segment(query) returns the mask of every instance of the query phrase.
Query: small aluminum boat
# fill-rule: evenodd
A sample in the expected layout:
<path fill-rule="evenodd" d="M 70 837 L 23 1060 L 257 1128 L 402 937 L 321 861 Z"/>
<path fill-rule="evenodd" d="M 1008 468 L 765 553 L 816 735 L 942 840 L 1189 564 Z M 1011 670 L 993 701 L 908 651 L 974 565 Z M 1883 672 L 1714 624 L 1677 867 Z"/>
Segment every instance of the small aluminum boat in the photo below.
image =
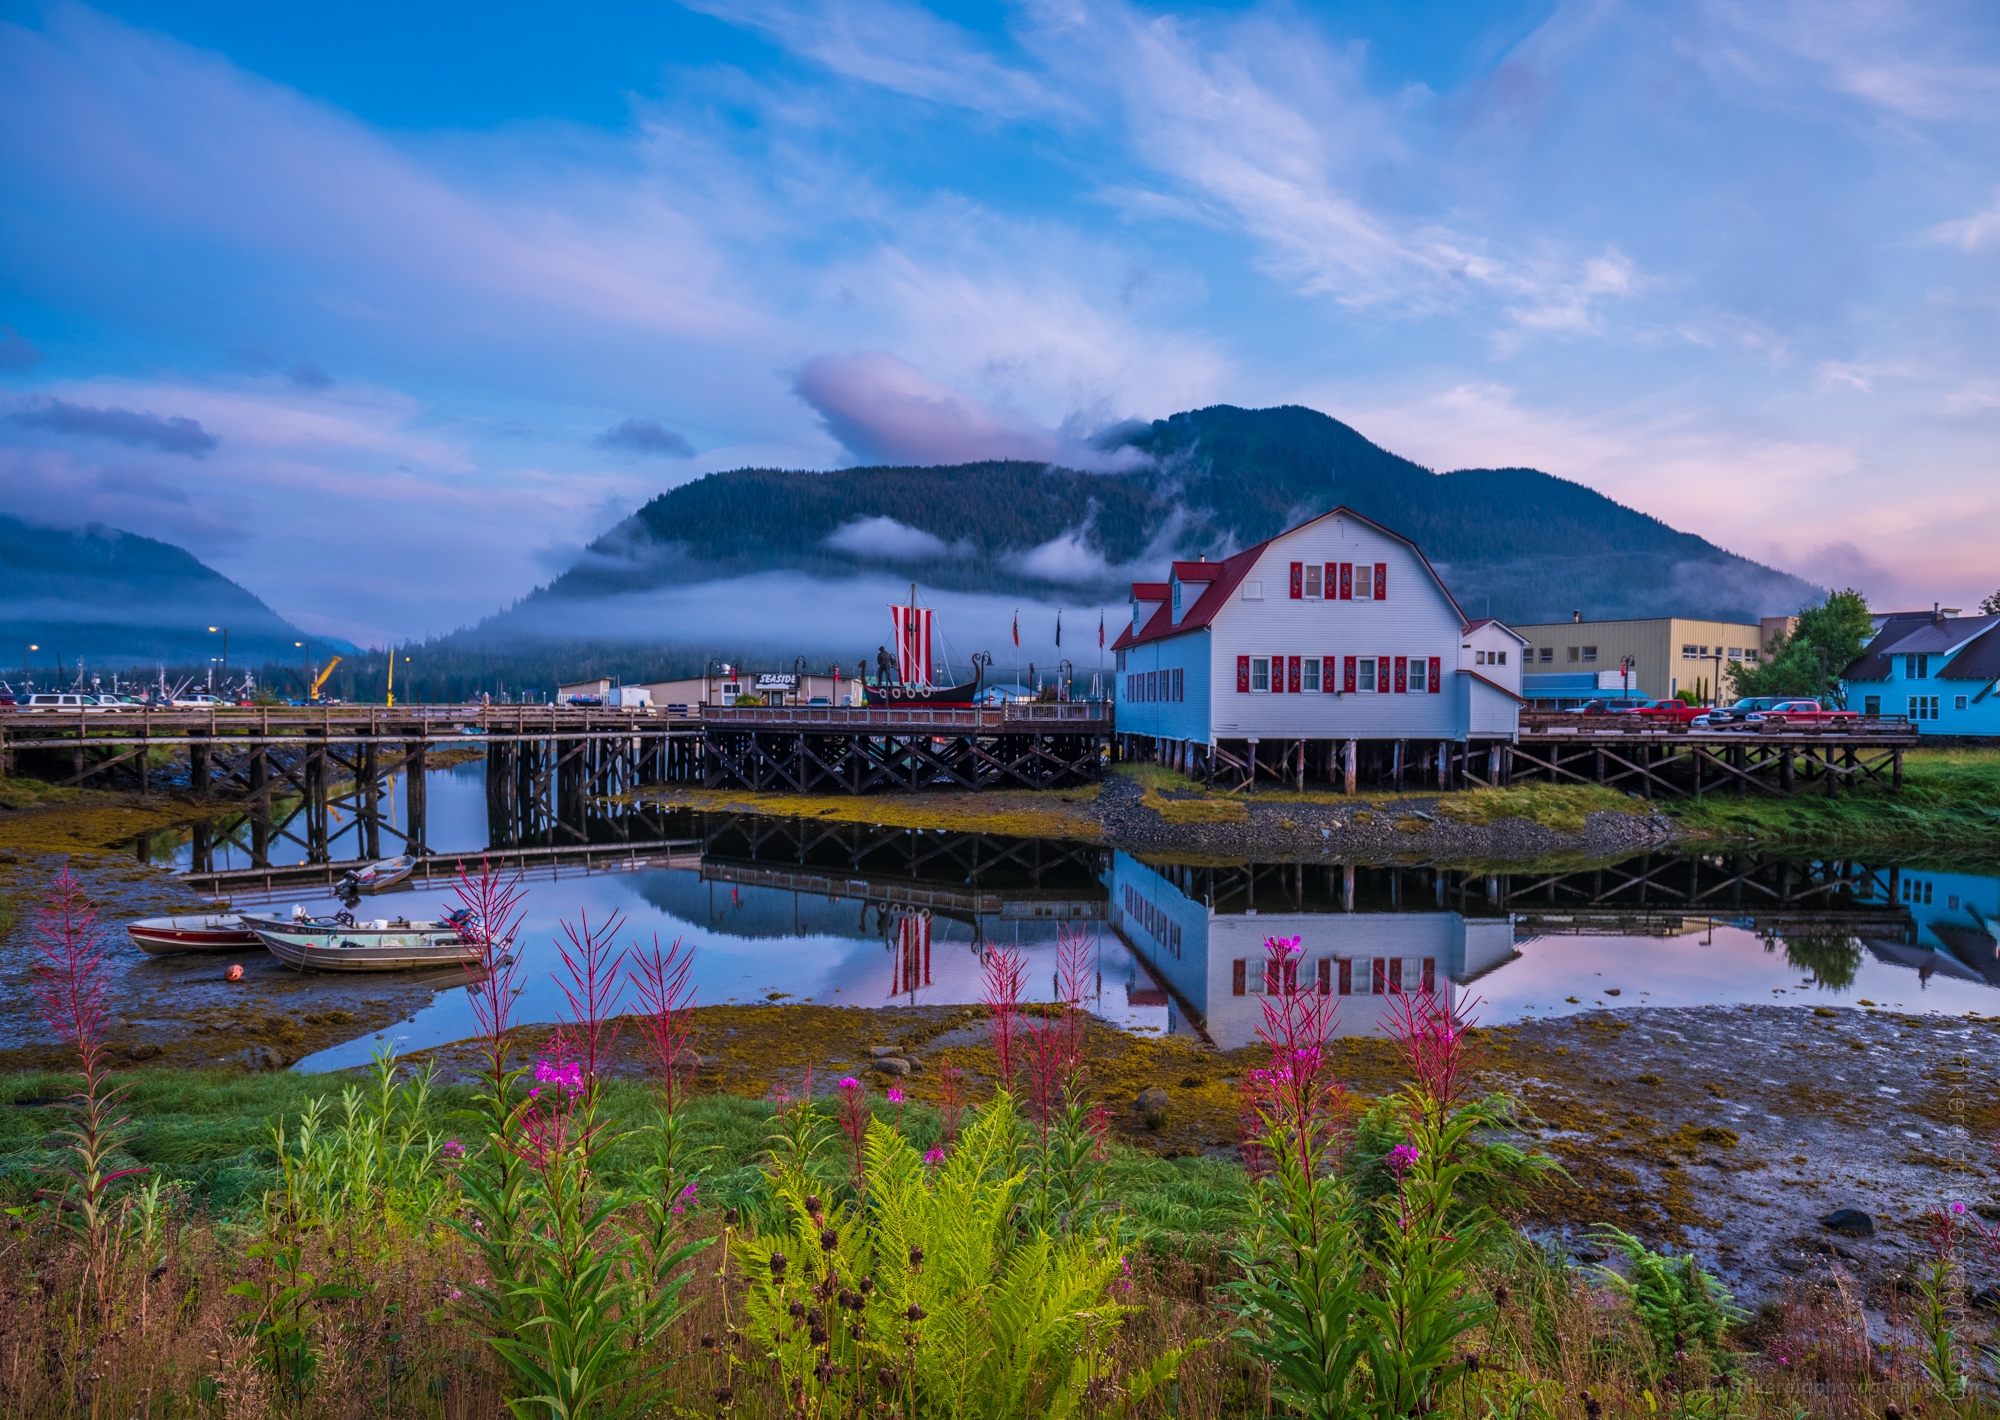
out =
<path fill-rule="evenodd" d="M 346 873 L 337 886 L 338 892 L 377 893 L 409 878 L 416 865 L 416 859 L 408 854 L 397 857 L 381 860 L 361 866 Z"/>
<path fill-rule="evenodd" d="M 258 947 L 260 938 L 238 913 L 217 913 L 204 916 L 171 916 L 146 919 L 129 924 L 126 930 L 132 942 L 149 955 L 167 955 L 181 953 L 238 950 Z"/>
<path fill-rule="evenodd" d="M 278 926 L 259 924 L 255 933 L 274 957 L 298 970 L 361 972 L 396 971 L 477 964 L 481 958 L 478 945 L 439 923 L 406 923 L 394 929 L 379 921 L 328 931 L 311 922 Z"/>

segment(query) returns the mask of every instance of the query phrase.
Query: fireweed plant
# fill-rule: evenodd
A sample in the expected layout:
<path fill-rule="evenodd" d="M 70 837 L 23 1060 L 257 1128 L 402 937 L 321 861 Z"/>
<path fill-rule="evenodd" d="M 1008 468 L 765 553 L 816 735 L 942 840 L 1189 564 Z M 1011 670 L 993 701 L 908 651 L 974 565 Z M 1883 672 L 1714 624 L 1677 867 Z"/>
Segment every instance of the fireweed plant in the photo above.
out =
<path fill-rule="evenodd" d="M 1393 1183 L 1389 1191 L 1365 1203 L 1357 1194 L 1352 1129 L 1353 1101 L 1330 1074 L 1326 1057 L 1335 1024 L 1335 998 L 1299 984 L 1299 940 L 1274 938 L 1266 941 L 1266 994 L 1259 1033 L 1271 1062 L 1245 1078 L 1245 1158 L 1253 1173 L 1250 1226 L 1236 1255 L 1242 1272 L 1235 1288 L 1248 1344 L 1270 1370 L 1274 1398 L 1311 1417 L 1416 1415 L 1438 1408 L 1443 1391 L 1473 1364 L 1458 1350 L 1458 1340 L 1488 1317 L 1492 1304 L 1470 1292 L 1471 1271 L 1496 1221 L 1484 1207 L 1466 1206 L 1458 1195 L 1477 1154 L 1473 1134 L 1501 1113 L 1492 1103 L 1466 1101 L 1468 1020 L 1431 992 L 1392 997 L 1390 1023 L 1411 1081 L 1392 1101 L 1403 1136 L 1381 1160 Z"/>
<path fill-rule="evenodd" d="M 1054 1016 L 1044 1015 L 1026 1029 L 1020 1060 L 1029 1108 L 1029 1213 L 1035 1225 L 1052 1233 L 1065 1233 L 1086 1225 L 1103 1206 L 1103 1180 L 1108 1158 L 1105 1139 L 1109 1127 L 1103 1111 L 1089 1101 L 1083 1049 L 1087 1019 L 1084 1004 L 1096 949 L 1095 939 L 1082 931 L 1058 926 L 1057 1000 Z"/>
<path fill-rule="evenodd" d="M 508 1406 L 521 1416 L 616 1417 L 643 1405 L 645 1385 L 662 1368 L 653 1346 L 683 1308 L 680 1296 L 690 1274 L 680 1269 L 707 1243 L 688 1240 L 681 1194 L 660 1195 L 659 1179 L 637 1194 L 605 1185 L 598 1162 L 613 1140 L 600 1106 L 601 1072 L 614 1036 L 624 954 L 612 948 L 623 919 L 562 925 L 560 985 L 570 1014 L 529 1066 L 513 1063 L 509 1015 L 518 973 L 511 949 L 519 924 L 520 879 L 501 881 L 484 864 L 478 877 L 462 872 L 458 885 L 466 933 L 476 949 L 472 997 L 485 1044 L 486 1070 L 477 1099 L 487 1139 L 479 1157 L 459 1170 L 469 1207 L 456 1226 L 475 1251 L 486 1277 L 466 1283 L 463 1298 L 513 1383 Z M 656 947 L 653 960 L 669 1016 L 683 1008 L 686 982 Z M 674 1044 L 677 1023 L 654 1021 L 647 1036 Z M 635 1233 L 624 1225 L 623 1214 L 637 1206 L 652 1225 Z M 642 1000 L 649 983 L 641 960 Z"/>
<path fill-rule="evenodd" d="M 57 1134 L 65 1143 L 63 1164 L 52 1171 L 59 1185 L 46 1191 L 61 1223 L 76 1230 L 87 1243 L 86 1278 L 78 1298 L 96 1289 L 99 1307 L 115 1235 L 123 1216 L 123 1196 L 143 1167 L 115 1167 L 119 1154 L 136 1132 L 118 1111 L 126 1088 L 112 1084 L 106 1035 L 109 1019 L 104 1000 L 108 988 L 104 938 L 94 906 L 66 863 L 50 884 L 37 911 L 33 932 L 33 993 L 38 1014 L 52 1033 L 78 1056 L 79 1088 L 66 1099 L 70 1127 Z"/>

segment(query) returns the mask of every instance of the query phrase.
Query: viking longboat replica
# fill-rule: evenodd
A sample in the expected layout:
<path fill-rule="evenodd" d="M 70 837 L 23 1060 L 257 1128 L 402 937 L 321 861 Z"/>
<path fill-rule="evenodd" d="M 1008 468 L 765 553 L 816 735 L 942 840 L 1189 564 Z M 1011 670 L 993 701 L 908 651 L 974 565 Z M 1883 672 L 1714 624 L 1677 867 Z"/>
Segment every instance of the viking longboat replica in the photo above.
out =
<path fill-rule="evenodd" d="M 145 953 L 157 956 L 187 953 L 238 950 L 260 946 L 260 938 L 239 914 L 218 913 L 202 916 L 170 916 L 145 919 L 129 924 L 126 929 L 129 938 Z"/>
<path fill-rule="evenodd" d="M 481 952 L 476 940 L 462 931 L 468 919 L 462 914 L 450 913 L 438 920 L 378 919 L 357 921 L 344 912 L 331 917 L 310 917 L 297 908 L 291 917 L 246 914 L 244 918 L 270 953 L 294 969 L 324 971 L 397 971 L 479 963 Z"/>
<path fill-rule="evenodd" d="M 972 659 L 972 680 L 963 683 L 935 684 L 932 648 L 934 609 L 918 607 L 913 583 L 909 605 L 891 605 L 893 639 L 896 647 L 896 682 L 884 685 L 864 685 L 865 703 L 871 707 L 905 706 L 968 707 L 974 704 L 983 679 L 985 659 L 976 654 Z"/>

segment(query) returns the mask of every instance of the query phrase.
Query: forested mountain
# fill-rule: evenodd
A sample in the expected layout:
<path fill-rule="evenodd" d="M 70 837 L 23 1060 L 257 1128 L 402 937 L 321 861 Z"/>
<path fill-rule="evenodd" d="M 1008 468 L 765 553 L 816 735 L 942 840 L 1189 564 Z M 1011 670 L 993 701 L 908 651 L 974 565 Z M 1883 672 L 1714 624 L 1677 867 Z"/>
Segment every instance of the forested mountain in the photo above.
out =
<path fill-rule="evenodd" d="M 578 624 L 584 601 L 788 569 L 833 579 L 869 572 L 908 577 L 940 590 L 1027 596 L 1070 603 L 1120 600 L 1131 577 L 1160 571 L 1168 555 L 1223 555 L 1271 536 L 1305 517 L 1342 503 L 1416 540 L 1433 559 L 1468 613 L 1525 622 L 1566 618 L 1576 609 L 1593 619 L 1667 614 L 1745 620 L 1795 609 L 1818 594 L 1809 584 L 1716 547 L 1582 486 L 1530 469 L 1483 469 L 1437 474 L 1376 446 L 1345 424 L 1300 406 L 1253 411 L 1220 405 L 1117 432 L 1106 453 L 1126 452 L 1126 471 L 1100 474 L 1027 462 L 988 462 L 945 467 L 869 467 L 823 472 L 747 469 L 710 475 L 659 496 L 595 542 L 575 566 L 512 610 L 463 635 L 486 643 Z"/>
<path fill-rule="evenodd" d="M 207 632 L 209 626 L 228 626 L 231 664 L 249 666 L 268 660 L 296 661 L 302 658 L 293 643 L 307 638 L 250 592 L 211 569 L 183 549 L 150 538 L 97 525 L 79 529 L 47 528 L 0 514 L 0 667 L 17 652 L 25 655 L 37 686 L 53 685 L 58 657 L 66 679 L 75 674 L 76 663 L 123 671 L 148 664 L 199 665 L 222 653 L 221 636 Z M 7 676 L 10 681 L 22 675 L 17 665 Z"/>

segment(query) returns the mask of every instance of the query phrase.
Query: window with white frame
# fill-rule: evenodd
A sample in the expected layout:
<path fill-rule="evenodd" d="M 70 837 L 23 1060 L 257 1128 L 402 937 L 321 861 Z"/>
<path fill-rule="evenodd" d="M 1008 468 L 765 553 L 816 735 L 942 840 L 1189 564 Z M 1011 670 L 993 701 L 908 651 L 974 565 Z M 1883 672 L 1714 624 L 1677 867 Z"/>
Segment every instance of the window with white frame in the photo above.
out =
<path fill-rule="evenodd" d="M 1683 660 L 1697 660 L 1701 658 L 1704 648 L 1691 644 L 1684 644 L 1681 648 L 1681 656 Z"/>
<path fill-rule="evenodd" d="M 1308 563 L 1304 570 L 1303 596 L 1308 599 L 1320 599 L 1322 595 L 1322 565 L 1318 563 Z"/>
<path fill-rule="evenodd" d="M 1598 647 L 1587 645 L 1582 648 L 1582 659 L 1584 663 L 1595 663 L 1598 657 L 1597 655 Z"/>
<path fill-rule="evenodd" d="M 1266 657 L 1251 657 L 1251 691 L 1256 692 L 1268 692 L 1271 688 L 1271 660 Z"/>
<path fill-rule="evenodd" d="M 1428 689 L 1427 681 L 1428 663 L 1425 657 L 1418 655 L 1409 658 L 1408 689 L 1410 693 L 1427 693 Z"/>
<path fill-rule="evenodd" d="M 1968 709 L 1968 697 L 1964 695 L 1959 695 L 1954 697 L 1954 709 L 1961 711 Z"/>
<path fill-rule="evenodd" d="M 1303 660 L 1302 671 L 1302 690 L 1307 693 L 1321 691 L 1321 660 L 1316 657 L 1308 657 Z"/>
<path fill-rule="evenodd" d="M 1172 585 L 1172 608 L 1177 613 L 1182 609 L 1182 584 L 1176 579 Z"/>
<path fill-rule="evenodd" d="M 1242 599 L 1246 601 L 1264 600 L 1263 584 L 1261 580 L 1246 580 L 1243 584 Z"/>
<path fill-rule="evenodd" d="M 1539 649 L 1539 662 L 1542 664 L 1552 664 L 1554 661 L 1554 647 L 1543 647 Z"/>
<path fill-rule="evenodd" d="M 1373 577 L 1373 567 L 1365 563 L 1355 563 L 1354 570 L 1353 596 L 1355 600 L 1374 600 Z"/>
<path fill-rule="evenodd" d="M 1376 659 L 1371 657 L 1361 657 L 1358 662 L 1357 690 L 1365 692 L 1372 692 L 1376 690 Z"/>

